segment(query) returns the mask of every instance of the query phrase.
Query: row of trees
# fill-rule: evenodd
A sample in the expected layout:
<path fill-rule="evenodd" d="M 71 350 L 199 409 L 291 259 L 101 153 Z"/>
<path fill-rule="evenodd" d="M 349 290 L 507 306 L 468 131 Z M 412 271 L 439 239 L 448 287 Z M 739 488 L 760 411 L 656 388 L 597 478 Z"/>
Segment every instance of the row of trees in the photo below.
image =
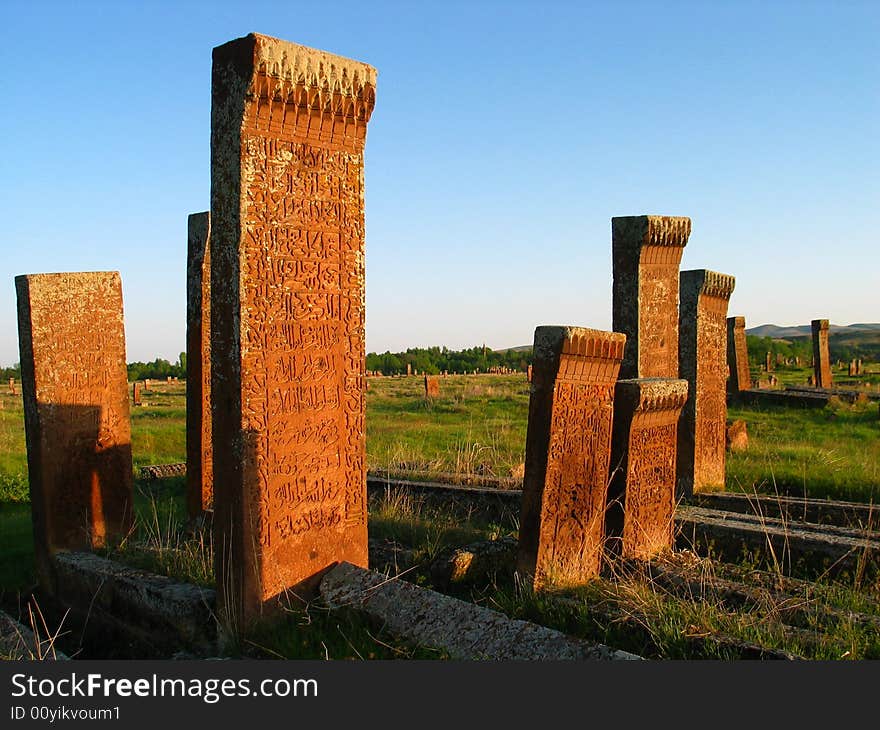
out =
<path fill-rule="evenodd" d="M 749 362 L 757 366 L 764 363 L 767 351 L 771 353 L 771 358 L 775 366 L 777 353 L 787 359 L 797 357 L 801 359 L 802 366 L 809 366 L 813 354 L 811 337 L 797 338 L 783 341 L 774 339 L 768 336 L 762 337 L 747 335 L 747 343 Z M 845 344 L 835 341 L 833 334 L 829 339 L 829 354 L 832 362 L 839 360 L 846 362 L 860 358 L 867 361 L 873 361 L 880 357 L 880 346 L 866 341 L 863 345 Z"/>
<path fill-rule="evenodd" d="M 457 351 L 444 347 L 410 348 L 403 352 L 368 353 L 366 357 L 366 370 L 371 371 L 380 371 L 385 375 L 406 374 L 408 364 L 420 373 L 437 374 L 444 371 L 461 373 L 477 370 L 483 373 L 493 367 L 505 367 L 524 372 L 531 360 L 532 353 L 531 349 L 519 351 L 510 350 L 501 352 L 494 351 L 483 345 Z"/>
<path fill-rule="evenodd" d="M 177 377 L 182 379 L 186 378 L 186 353 L 181 351 L 177 363 L 173 364 L 163 358 L 158 358 L 151 362 L 132 362 L 127 365 L 129 381 L 148 379 L 164 379 L 168 377 Z"/>

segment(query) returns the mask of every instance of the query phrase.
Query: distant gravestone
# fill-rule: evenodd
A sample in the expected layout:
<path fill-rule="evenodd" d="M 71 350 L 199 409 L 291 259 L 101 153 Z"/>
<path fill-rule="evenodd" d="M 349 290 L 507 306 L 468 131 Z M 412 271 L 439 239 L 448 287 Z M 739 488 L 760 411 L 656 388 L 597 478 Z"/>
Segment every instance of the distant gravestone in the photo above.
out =
<path fill-rule="evenodd" d="M 772 353 L 769 350 L 765 355 L 765 371 L 770 373 L 773 369 Z"/>
<path fill-rule="evenodd" d="M 132 463 L 129 403 L 121 283 L 118 272 L 20 275 L 15 279 L 18 304 L 18 322 L 29 480 L 38 576 L 45 590 L 52 590 L 51 556 L 58 550 L 85 550 L 107 546 L 127 535 L 132 527 Z"/>
<path fill-rule="evenodd" d="M 723 488 L 725 483 L 725 434 L 727 414 L 726 400 L 727 314 L 728 303 L 735 286 L 734 276 L 701 269 L 681 272 L 680 337 L 679 350 L 681 365 L 680 373 L 689 383 L 688 399 L 679 422 L 678 465 L 678 492 L 680 496 L 689 496 L 696 492 L 712 488 Z"/>
<path fill-rule="evenodd" d="M 144 389 L 146 390 L 150 390 L 151 386 L 151 379 L 147 378 L 149 379 L 145 379 L 144 384 Z"/>
<path fill-rule="evenodd" d="M 283 594 L 311 598 L 323 573 L 341 561 L 367 565 L 366 483 L 364 414 L 364 217 L 363 154 L 366 132 L 375 99 L 376 71 L 367 64 L 253 33 L 214 49 L 212 79 L 211 203 L 211 294 L 214 509 L 214 543 L 219 607 L 223 618 L 242 623 L 274 609 Z"/>
<path fill-rule="evenodd" d="M 832 379 L 830 363 L 828 340 L 829 322 L 826 318 L 811 321 L 814 368 L 814 381 L 817 388 L 832 388 Z"/>
<path fill-rule="evenodd" d="M 621 370 L 621 378 L 661 377 L 677 379 L 679 370 L 678 335 L 679 265 L 691 231 L 691 220 L 685 217 L 647 216 L 612 217 L 613 307 L 613 331 L 626 334 L 627 345 Z"/>
<path fill-rule="evenodd" d="M 16 396 L 15 380 L 14 378 L 10 378 L 8 382 L 10 395 L 11 394 Z"/>
<path fill-rule="evenodd" d="M 407 375 L 410 376 L 411 376 L 413 372 L 411 363 L 407 363 Z"/>
<path fill-rule="evenodd" d="M 598 575 L 602 553 L 611 445 L 614 388 L 623 354 L 626 335 L 574 327 L 543 326 L 536 328 L 534 342 L 534 368 L 529 407 L 517 570 L 535 589 L 579 584 Z"/>
<path fill-rule="evenodd" d="M 750 389 L 751 383 L 749 368 L 747 344 L 745 332 L 745 317 L 728 317 L 727 321 L 727 363 L 729 370 L 729 377 L 727 383 L 728 392 L 735 393 Z"/>
<path fill-rule="evenodd" d="M 140 388 L 140 383 L 136 380 L 132 385 L 132 402 L 134 406 L 138 406 L 142 405 L 142 402 Z"/>
<path fill-rule="evenodd" d="M 528 365 L 527 368 L 527 380 L 530 384 L 532 381 L 532 375 L 533 371 L 532 369 L 532 365 Z"/>
<path fill-rule="evenodd" d="M 424 378 L 425 397 L 429 399 L 438 398 L 440 394 L 439 381 L 437 376 L 430 376 L 425 373 Z"/>
<path fill-rule="evenodd" d="M 187 378 L 186 401 L 186 452 L 187 456 L 186 493 L 187 510 L 190 518 L 195 518 L 203 512 L 213 508 L 213 454 L 211 398 L 211 340 L 210 301 L 211 297 L 210 212 L 202 212 L 188 215 L 187 296 L 187 311 L 186 334 L 187 347 L 186 372 Z"/>
<path fill-rule="evenodd" d="M 614 553 L 624 558 L 647 560 L 673 547 L 676 476 L 676 460 L 679 418 L 688 395 L 688 381 L 681 379 L 620 379 L 615 386 L 611 470 L 607 519 L 608 541 Z"/>

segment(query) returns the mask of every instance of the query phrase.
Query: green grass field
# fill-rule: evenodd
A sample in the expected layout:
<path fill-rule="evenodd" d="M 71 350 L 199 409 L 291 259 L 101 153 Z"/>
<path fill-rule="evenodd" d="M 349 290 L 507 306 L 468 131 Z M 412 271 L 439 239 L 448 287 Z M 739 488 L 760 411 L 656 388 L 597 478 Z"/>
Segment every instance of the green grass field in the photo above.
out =
<path fill-rule="evenodd" d="M 725 648 L 694 648 L 693 636 L 717 632 L 816 658 L 880 657 L 880 639 L 865 628 L 806 615 L 797 630 L 779 623 L 774 606 L 731 612 L 721 601 L 683 600 L 637 580 L 603 580 L 559 600 L 535 595 L 509 580 L 501 580 L 462 597 L 581 636 L 654 657 L 726 657 Z M 370 378 L 367 396 L 367 467 L 423 480 L 437 474 L 507 478 L 522 476 L 529 394 L 525 375 L 441 376 L 439 399 L 425 400 L 422 377 Z M 749 492 L 786 492 L 848 500 L 877 501 L 880 496 L 880 426 L 877 403 L 833 404 L 825 409 L 732 407 L 728 416 L 748 422 L 750 449 L 728 456 L 727 489 Z M 282 624 L 263 627 L 240 650 L 242 654 L 307 658 L 431 658 L 438 653 L 407 648 L 354 615 L 336 616 L 313 606 L 291 611 Z M 0 402 L 0 603 L 12 606 L 14 595 L 33 584 L 31 531 L 21 397 L 3 393 Z M 184 479 L 173 479 L 156 486 L 136 481 L 139 543 L 116 554 L 120 559 L 204 585 L 214 582 L 210 546 L 203 541 L 182 540 Z M 427 511 L 410 500 L 391 495 L 370 505 L 370 537 L 391 540 L 414 551 L 419 564 L 427 564 L 442 548 L 482 539 L 516 536 L 516 521 L 500 526 Z M 132 409 L 132 447 L 135 466 L 185 460 L 185 384 L 161 384 L 144 394 L 145 405 Z M 870 587 L 866 610 L 864 586 L 817 584 L 822 600 L 842 611 L 855 610 L 878 616 L 879 586 Z M 801 373 L 787 373 L 786 382 L 802 383 Z M 748 556 L 738 568 L 749 571 Z M 428 578 L 415 574 L 411 579 L 424 583 Z"/>

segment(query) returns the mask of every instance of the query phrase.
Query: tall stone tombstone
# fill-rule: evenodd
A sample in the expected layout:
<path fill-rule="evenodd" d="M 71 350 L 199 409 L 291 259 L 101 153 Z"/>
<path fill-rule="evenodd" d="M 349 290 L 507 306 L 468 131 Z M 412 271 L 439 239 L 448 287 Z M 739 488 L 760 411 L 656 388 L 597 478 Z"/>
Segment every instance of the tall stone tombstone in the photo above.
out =
<path fill-rule="evenodd" d="M 614 386 L 618 376 L 626 338 L 623 334 L 574 327 L 542 326 L 535 330 L 533 370 L 528 420 L 517 570 L 537 590 L 553 586 L 562 587 L 580 584 L 598 575 L 602 554 L 612 431 Z"/>
<path fill-rule="evenodd" d="M 678 496 L 686 496 L 712 488 L 723 488 L 725 483 L 725 445 L 727 412 L 726 399 L 727 314 L 729 300 L 735 285 L 735 277 L 725 274 L 701 269 L 681 272 L 680 337 L 680 374 L 689 384 L 688 398 L 679 423 L 678 459 Z"/>
<path fill-rule="evenodd" d="M 132 526 L 132 464 L 129 397 L 125 349 L 121 280 L 118 271 L 24 275 L 15 277 L 18 307 L 18 322 L 30 494 L 38 577 L 45 590 L 53 590 L 51 556 L 58 550 L 86 550 L 108 546 L 128 534 Z"/>
<path fill-rule="evenodd" d="M 425 373 L 424 378 L 425 399 L 434 399 L 440 396 L 439 380 L 437 376 L 431 376 Z"/>
<path fill-rule="evenodd" d="M 134 406 L 138 406 L 142 405 L 141 394 L 141 385 L 138 381 L 134 381 L 132 385 L 132 403 Z"/>
<path fill-rule="evenodd" d="M 765 355 L 765 371 L 770 373 L 773 369 L 772 353 L 768 350 Z"/>
<path fill-rule="evenodd" d="M 210 259 L 210 212 L 202 212 L 188 215 L 187 292 L 187 311 L 186 334 L 187 351 L 186 366 L 186 453 L 187 467 L 186 478 L 187 508 L 190 518 L 196 518 L 204 511 L 213 509 L 213 455 L 211 399 Z"/>
<path fill-rule="evenodd" d="M 11 394 L 16 395 L 15 383 L 15 379 L 13 378 L 9 378 L 9 383 L 8 381 L 10 395 Z"/>
<path fill-rule="evenodd" d="M 691 230 L 691 220 L 685 217 L 651 216 L 612 217 L 613 307 L 613 330 L 627 335 L 627 344 L 621 369 L 621 378 L 654 377 L 678 378 L 678 340 L 679 264 Z"/>
<path fill-rule="evenodd" d="M 829 319 L 817 319 L 811 321 L 813 351 L 814 383 L 817 388 L 832 388 L 832 380 L 828 339 L 829 331 Z"/>
<path fill-rule="evenodd" d="M 745 330 L 745 317 L 728 317 L 727 321 L 727 362 L 730 374 L 727 382 L 728 392 L 734 394 L 744 390 L 748 390 L 751 386 L 746 335 Z"/>
<path fill-rule="evenodd" d="M 620 379 L 615 386 L 611 467 L 606 524 L 607 542 L 613 553 L 624 558 L 646 560 L 673 547 L 676 480 L 677 431 L 680 414 L 687 399 L 688 383 L 682 379 Z"/>
<path fill-rule="evenodd" d="M 214 492 L 214 539 L 219 607 L 227 623 L 241 630 L 250 619 L 274 609 L 283 594 L 310 598 L 324 572 L 341 561 L 367 565 L 367 519 L 364 417 L 364 148 L 367 126 L 375 101 L 376 70 L 366 64 L 254 33 L 214 49 L 212 80 L 211 183 L 211 378 Z"/>

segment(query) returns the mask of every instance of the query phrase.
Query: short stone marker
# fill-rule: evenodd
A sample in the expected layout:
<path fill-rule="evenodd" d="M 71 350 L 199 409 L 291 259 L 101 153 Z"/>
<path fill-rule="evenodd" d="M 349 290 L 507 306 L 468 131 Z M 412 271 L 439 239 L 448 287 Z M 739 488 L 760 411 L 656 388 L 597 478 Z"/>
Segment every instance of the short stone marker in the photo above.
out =
<path fill-rule="evenodd" d="M 52 555 L 59 550 L 93 549 L 109 545 L 128 534 L 132 524 L 132 466 L 130 418 L 121 282 L 119 272 L 17 275 L 16 280 L 20 355 L 32 516 L 38 576 L 45 590 L 53 590 Z"/>
<path fill-rule="evenodd" d="M 187 347 L 186 373 L 187 377 L 186 400 L 186 447 L 187 471 L 186 496 L 187 508 L 190 518 L 196 518 L 203 512 L 213 508 L 213 454 L 211 401 L 210 272 L 210 212 L 202 212 L 188 215 L 187 301 L 186 343 Z"/>
<path fill-rule="evenodd" d="M 141 384 L 136 380 L 132 385 L 132 404 L 135 406 L 142 406 L 141 391 Z"/>
<path fill-rule="evenodd" d="M 735 452 L 744 451 L 748 450 L 748 434 L 746 421 L 742 420 L 729 420 L 727 423 L 726 436 L 726 447 L 728 451 Z"/>
<path fill-rule="evenodd" d="M 10 394 L 15 395 L 16 395 L 15 380 L 14 378 L 10 378 L 8 382 L 9 390 Z"/>
<path fill-rule="evenodd" d="M 219 608 L 227 623 L 241 629 L 252 618 L 276 608 L 281 595 L 312 596 L 323 573 L 341 560 L 367 565 L 366 483 L 364 409 L 364 220 L 363 153 L 367 126 L 375 101 L 376 71 L 367 64 L 253 33 L 213 49 L 211 160 L 211 372 L 213 413 L 214 535 Z"/>
<path fill-rule="evenodd" d="M 528 365 L 527 368 L 527 380 L 530 384 L 532 381 L 532 365 Z"/>
<path fill-rule="evenodd" d="M 438 398 L 440 394 L 439 380 L 438 380 L 437 376 L 430 376 L 425 373 L 424 378 L 425 397 L 428 399 Z"/>
<path fill-rule="evenodd" d="M 688 381 L 681 379 L 620 379 L 615 386 L 611 470 L 606 523 L 606 540 L 613 553 L 624 558 L 646 560 L 672 548 L 674 543 L 674 514 L 675 510 L 677 433 L 679 417 L 688 395 Z"/>
<path fill-rule="evenodd" d="M 529 408 L 517 571 L 538 590 L 545 587 L 578 585 L 598 575 L 603 546 L 604 525 L 611 446 L 614 386 L 618 376 L 626 338 L 623 334 L 575 327 L 543 326 L 536 328 L 534 342 L 534 367 Z"/>
<path fill-rule="evenodd" d="M 772 353 L 768 350 L 765 355 L 765 372 L 771 372 L 773 369 Z"/>
<path fill-rule="evenodd" d="M 828 339 L 829 333 L 829 319 L 817 319 L 811 321 L 814 369 L 814 383 L 817 388 L 831 388 L 833 383 L 831 371 Z"/>
<path fill-rule="evenodd" d="M 736 282 L 733 276 L 701 269 L 681 272 L 680 337 L 679 349 L 681 377 L 687 379 L 689 386 L 688 399 L 679 422 L 678 467 L 678 496 L 689 496 L 696 492 L 712 488 L 723 488 L 725 484 L 725 438 L 727 414 L 726 395 L 727 307 Z"/>
<path fill-rule="evenodd" d="M 627 344 L 620 373 L 622 378 L 637 378 L 654 377 L 679 378 L 678 332 L 679 264 L 691 230 L 691 220 L 685 217 L 649 216 L 612 217 L 613 307 L 613 331 L 626 334 Z"/>
<path fill-rule="evenodd" d="M 751 383 L 748 358 L 747 342 L 745 332 L 745 317 L 728 317 L 727 322 L 727 362 L 729 369 L 729 378 L 727 382 L 727 391 L 734 394 L 751 388 Z"/>
<path fill-rule="evenodd" d="M 327 573 L 320 583 L 320 594 L 331 608 L 353 609 L 365 613 L 396 635 L 417 645 L 439 649 L 458 660 L 625 660 L 641 659 L 636 655 L 571 637 L 554 630 L 529 622 L 510 618 L 499 612 L 343 562 Z"/>

